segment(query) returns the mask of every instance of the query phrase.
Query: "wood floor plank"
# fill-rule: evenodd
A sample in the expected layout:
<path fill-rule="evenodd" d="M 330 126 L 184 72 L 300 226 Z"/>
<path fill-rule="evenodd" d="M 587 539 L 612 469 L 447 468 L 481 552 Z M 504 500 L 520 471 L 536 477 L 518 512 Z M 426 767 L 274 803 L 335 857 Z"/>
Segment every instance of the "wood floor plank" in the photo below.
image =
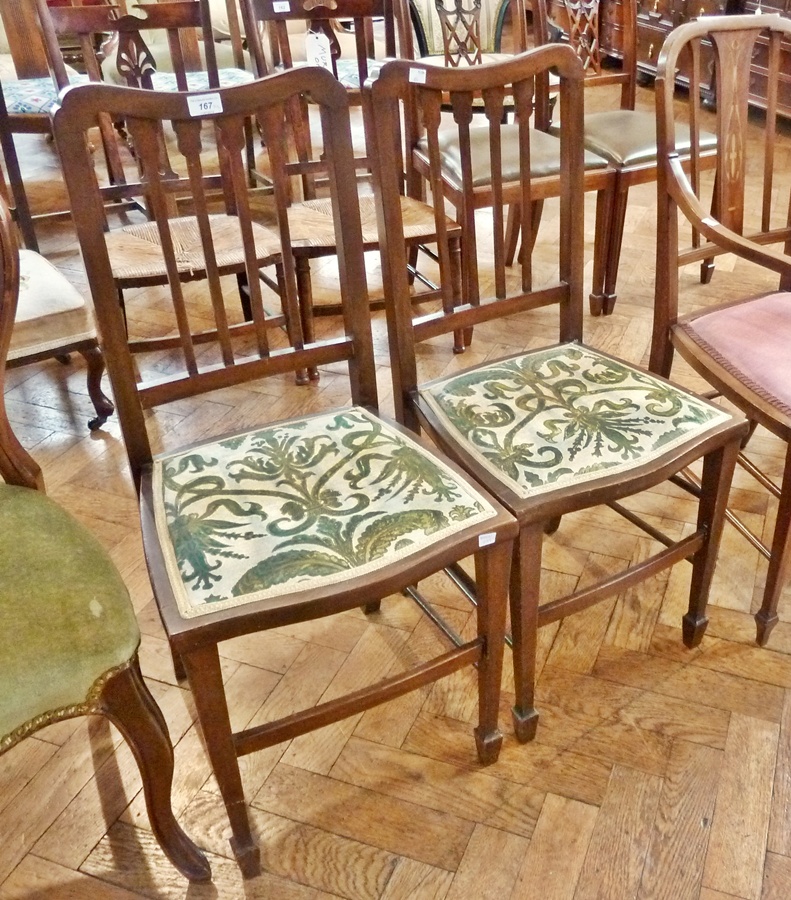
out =
<path fill-rule="evenodd" d="M 446 870 L 434 868 L 411 860 L 402 858 L 397 861 L 395 868 L 380 900 L 412 900 L 412 898 L 421 898 L 421 900 L 444 900 L 447 896 L 453 877 L 453 873 Z"/>
<path fill-rule="evenodd" d="M 703 884 L 707 887 L 753 900 L 760 898 L 764 861 L 767 844 L 773 774 L 780 727 L 762 720 L 734 714 L 731 719 L 721 772 L 714 818 L 705 865 Z"/>
<path fill-rule="evenodd" d="M 648 847 L 649 837 L 656 814 L 662 787 L 662 779 L 620 766 L 615 766 L 604 802 L 601 805 L 580 876 L 575 900 L 619 900 L 636 896 L 644 864 L 643 848 Z"/>
<path fill-rule="evenodd" d="M 488 768 L 462 768 L 449 763 L 422 759 L 415 754 L 384 747 L 354 738 L 347 743 L 332 770 L 332 777 L 423 807 L 452 814 L 473 823 L 480 823 L 529 837 L 533 830 L 543 799 L 543 793 L 493 776 Z"/>
<path fill-rule="evenodd" d="M 791 857 L 791 691 L 786 691 L 786 698 L 780 728 L 780 737 L 778 742 L 776 766 L 774 772 L 771 813 L 768 842 L 768 850 L 775 854 Z"/>
<path fill-rule="evenodd" d="M 80 872 L 71 867 L 64 867 L 29 853 L 0 887 L 0 899 L 5 900 L 33 900 L 33 898 L 48 898 L 48 900 L 134 900 L 141 895 L 108 882 Z"/>
<path fill-rule="evenodd" d="M 545 900 L 571 900 L 575 895 L 579 877 L 589 846 L 598 813 L 595 807 L 552 794 L 548 794 L 529 847 L 523 861 L 511 900 L 529 900 L 539 895 Z"/>
<path fill-rule="evenodd" d="M 699 894 L 719 779 L 722 752 L 683 741 L 675 741 L 664 782 L 638 894 L 639 900 L 696 900 Z"/>
<path fill-rule="evenodd" d="M 265 811 L 370 844 L 383 850 L 440 868 L 456 870 L 465 852 L 474 827 L 470 820 L 384 795 L 379 791 L 361 788 L 354 785 L 283 764 L 279 764 L 253 799 L 253 805 Z M 420 822 L 420 829 L 414 829 L 415 822 Z"/>
<path fill-rule="evenodd" d="M 463 900 L 473 897 L 483 900 L 498 900 L 511 894 L 524 856 L 528 846 L 528 840 L 502 830 L 476 825 L 447 895 L 448 900 Z M 500 862 L 496 868 L 489 863 L 495 858 Z"/>
<path fill-rule="evenodd" d="M 787 900 L 791 895 L 791 857 L 770 853 L 767 856 L 761 900 Z"/>

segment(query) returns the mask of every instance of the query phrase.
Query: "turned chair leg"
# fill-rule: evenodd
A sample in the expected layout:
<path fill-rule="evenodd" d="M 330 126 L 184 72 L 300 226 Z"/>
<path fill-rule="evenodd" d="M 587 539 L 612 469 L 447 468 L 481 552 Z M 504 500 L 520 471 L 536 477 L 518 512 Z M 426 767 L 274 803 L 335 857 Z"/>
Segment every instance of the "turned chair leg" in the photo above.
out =
<path fill-rule="evenodd" d="M 175 819 L 171 803 L 171 793 L 173 774 L 173 751 L 164 718 L 143 680 L 136 657 L 130 666 L 110 678 L 104 687 L 100 700 L 100 710 L 119 730 L 130 745 L 140 770 L 147 809 L 153 832 L 164 852 L 173 865 L 191 881 L 207 881 L 211 879 L 211 869 L 203 852 L 188 838 Z"/>

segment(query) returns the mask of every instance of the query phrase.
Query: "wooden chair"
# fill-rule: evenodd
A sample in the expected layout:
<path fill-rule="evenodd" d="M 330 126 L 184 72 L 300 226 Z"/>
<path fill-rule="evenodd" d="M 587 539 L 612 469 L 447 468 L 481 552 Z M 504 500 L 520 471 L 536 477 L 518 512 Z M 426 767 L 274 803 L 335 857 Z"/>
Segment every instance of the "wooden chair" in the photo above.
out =
<path fill-rule="evenodd" d="M 376 49 L 372 34 L 373 24 L 380 17 L 384 18 L 387 54 L 395 54 L 395 34 L 390 0 L 334 0 L 327 5 L 293 0 L 287 9 L 276 0 L 248 0 L 244 7 L 246 32 L 258 75 L 267 74 L 267 64 L 259 25 L 266 25 L 285 70 L 294 66 L 290 43 L 295 35 L 286 26 L 297 21 L 331 41 L 331 69 L 349 95 L 350 103 L 362 104 L 367 146 L 370 142 L 370 109 L 361 87 L 369 77 L 375 77 L 383 61 L 374 59 Z M 332 209 L 312 174 L 314 164 L 307 105 L 291 107 L 289 122 L 295 146 L 293 171 L 303 173 L 301 189 L 293 194 L 291 243 L 295 255 L 299 300 L 306 340 L 313 339 L 313 314 L 334 315 L 342 311 L 337 301 L 314 303 L 310 269 L 310 260 L 336 255 L 337 251 Z M 441 296 L 452 306 L 454 290 L 450 281 L 443 292 L 417 269 L 418 250 L 437 241 L 433 209 L 418 196 L 402 198 L 403 214 L 406 222 L 411 276 L 418 279 L 426 289 L 420 296 L 421 301 Z M 375 204 L 369 188 L 361 186 L 359 199 L 365 251 L 377 251 L 379 247 Z M 337 17 L 352 20 L 356 40 L 356 57 L 340 58 L 333 34 Z M 457 268 L 460 249 L 460 229 L 448 218 L 444 233 Z M 368 171 L 370 165 L 366 154 L 356 160 L 357 167 Z M 381 301 L 373 300 L 371 306 L 381 308 Z M 271 214 L 263 220 L 271 221 Z"/>
<path fill-rule="evenodd" d="M 62 146 L 67 187 L 75 205 L 75 222 L 95 302 L 133 476 L 140 491 L 144 546 L 159 608 L 179 673 L 186 670 L 208 751 L 233 830 L 232 847 L 246 875 L 258 870 L 258 851 L 247 814 L 237 758 L 359 712 L 476 662 L 479 691 L 478 753 L 483 763 L 496 759 L 500 743 L 497 720 L 508 566 L 516 522 L 461 474 L 376 413 L 377 397 L 346 92 L 330 73 L 312 66 L 209 94 L 168 94 L 97 85 L 66 93 L 54 118 L 55 135 Z M 170 281 L 157 309 L 172 309 L 179 331 L 179 347 L 165 357 L 132 358 L 123 317 L 114 297 L 114 273 L 84 136 L 99 111 L 126 119 L 147 176 L 151 205 L 165 204 L 169 178 L 159 174 L 157 135 L 166 121 L 186 158 L 181 163 L 193 176 L 196 223 L 208 270 L 215 274 L 222 249 L 214 247 L 198 157 L 203 121 L 213 124 L 219 144 L 226 202 L 236 210 L 253 310 L 252 322 L 235 324 L 213 274 L 200 307 L 189 309 L 183 298 L 172 241 L 160 241 Z M 482 598 L 474 638 L 362 690 L 267 724 L 232 733 L 220 669 L 219 644 L 226 639 L 363 606 L 370 610 L 391 593 L 415 588 L 422 579 L 474 553 Z M 296 306 L 295 274 L 289 234 L 288 179 L 282 135 L 288 103 L 305 93 L 320 110 L 324 166 L 336 225 L 344 330 L 336 337 L 313 343 L 289 342 L 265 329 L 252 238 L 254 231 L 242 158 L 244 117 L 256 113 L 270 152 L 279 226 L 273 236 L 284 265 L 287 306 Z M 207 391 L 268 377 L 276 380 L 292 371 L 332 363 L 339 378 L 348 365 L 353 406 L 263 424 L 250 422 L 243 431 L 154 456 L 143 410 Z"/>
<path fill-rule="evenodd" d="M 212 875 L 206 858 L 180 828 L 173 815 L 170 798 L 174 757 L 164 718 L 141 675 L 137 656 L 140 634 L 128 592 L 108 553 L 96 539 L 43 494 L 41 470 L 18 442 L 10 428 L 3 401 L 5 358 L 12 339 L 21 269 L 11 217 L 4 200 L 0 199 L 0 474 L 6 483 L 0 482 L 0 611 L 4 625 L 0 631 L 0 755 L 51 723 L 83 715 L 103 715 L 115 725 L 130 744 L 139 767 L 152 831 L 169 859 L 191 881 L 208 881 Z"/>
<path fill-rule="evenodd" d="M 791 344 L 791 234 L 788 199 L 790 191 L 785 150 L 775 138 L 782 123 L 777 111 L 778 86 L 781 82 L 781 45 L 791 39 L 791 23 L 775 15 L 708 17 L 682 26 L 669 36 L 659 57 L 657 80 L 657 125 L 660 148 L 657 267 L 654 338 L 650 363 L 652 371 L 668 374 L 675 350 L 724 397 L 788 445 L 780 485 L 742 453 L 739 461 L 778 502 L 773 538 L 766 544 L 731 513 L 728 517 L 769 562 L 761 609 L 756 614 L 758 644 L 765 644 L 777 620 L 778 600 L 788 579 L 791 552 L 791 364 L 788 349 Z M 679 291 L 679 267 L 728 252 L 779 274 L 779 291 L 745 299 L 734 297 L 723 284 L 715 302 L 701 301 L 697 310 L 690 308 L 693 297 Z M 684 165 L 688 127 L 693 133 L 693 148 L 701 147 L 697 135 L 704 117 L 699 101 L 700 45 L 704 39 L 713 45 L 717 104 L 715 129 L 723 149 L 713 179 L 701 180 L 698 153 L 693 151 L 690 167 Z M 690 86 L 687 122 L 674 122 L 674 71 L 682 54 L 691 54 L 693 80 Z M 769 88 L 764 123 L 754 123 L 747 114 L 752 82 L 751 65 L 758 64 Z M 693 244 L 679 247 L 678 210 L 693 226 Z M 748 129 L 751 147 L 760 147 L 756 133 L 762 131 L 764 151 L 745 155 Z M 679 316 L 679 300 L 685 312 Z"/>
<path fill-rule="evenodd" d="M 115 409 L 102 390 L 101 382 L 104 371 L 104 360 L 99 348 L 93 316 L 83 296 L 52 264 L 31 247 L 19 251 L 19 277 L 16 318 L 6 362 L 7 369 L 49 359 L 67 359 L 71 352 L 80 352 L 87 366 L 87 389 L 97 415 L 87 423 L 92 431 L 100 428 Z M 0 168 L 0 195 L 12 210 L 12 214 L 21 233 L 26 237 L 25 223 L 33 230 L 28 210 L 13 209 L 5 177 Z M 15 172 L 22 186 L 15 146 L 12 140 L 3 144 L 5 162 L 10 172 Z M 2 131 L 3 98 L 0 84 L 0 135 Z M 23 185 L 21 195 L 26 205 Z M 34 248 L 38 245 L 33 232 Z M 15 193 L 14 204 L 19 195 Z"/>
<path fill-rule="evenodd" d="M 508 62 L 466 69 L 437 68 L 404 61 L 389 62 L 373 87 L 378 163 L 376 183 L 387 291 L 388 328 L 397 417 L 413 428 L 424 428 L 436 443 L 512 511 L 521 526 L 512 568 L 510 594 L 516 692 L 514 723 L 518 739 L 529 740 L 535 735 L 534 685 L 537 629 L 630 587 L 681 560 L 690 559 L 694 568 L 688 610 L 682 622 L 684 642 L 690 647 L 700 642 L 707 624 L 706 605 L 733 467 L 746 422 L 641 369 L 581 344 L 584 152 L 580 142 L 584 72 L 572 49 L 557 45 L 528 52 Z M 459 191 L 472 196 L 478 189 L 469 161 L 473 153 L 470 103 L 476 90 L 484 100 L 488 150 L 495 214 L 493 238 L 470 236 L 467 246 L 481 255 L 465 269 L 479 275 L 487 291 L 465 284 L 464 302 L 452 310 L 413 317 L 408 284 L 403 275 L 404 252 L 398 199 L 404 154 L 397 138 L 403 103 L 417 105 L 428 124 L 425 158 L 432 187 L 443 179 L 443 145 L 452 123 L 439 127 L 441 103 L 449 96 L 454 112 L 454 128 L 465 164 L 459 177 Z M 662 545 L 659 552 L 610 577 L 555 600 L 541 602 L 541 539 L 568 513 L 604 504 L 634 523 L 641 521 L 621 500 L 668 479 L 677 483 L 679 472 L 694 460 L 703 460 L 703 485 L 696 531 L 675 541 L 643 522 L 644 530 Z M 528 209 L 542 187 L 533 170 L 533 132 L 529 125 L 536 79 L 552 68 L 559 74 L 562 108 L 559 235 L 538 254 L 524 253 L 519 273 L 504 271 L 502 206 L 518 201 Z M 526 344 L 525 330 L 535 327 L 534 344 L 541 347 L 555 328 L 547 306 L 559 309 L 561 343 L 503 358 L 489 358 L 461 372 L 441 359 L 442 345 L 427 343 L 436 336 L 500 319 L 492 343 L 500 346 L 508 329 L 520 329 L 519 345 Z M 520 157 L 506 160 L 501 109 L 506 92 L 514 98 Z M 425 358 L 447 374 L 426 384 L 421 380 L 420 361 Z M 517 312 L 532 312 L 518 321 Z"/>
<path fill-rule="evenodd" d="M 586 87 L 620 86 L 620 107 L 615 109 L 586 113 L 583 128 L 584 147 L 606 159 L 615 172 L 615 185 L 609 222 L 602 241 L 598 222 L 597 227 L 590 308 L 592 315 L 611 314 L 616 300 L 616 282 L 620 258 L 629 189 L 633 186 L 656 181 L 658 149 L 654 111 L 635 110 L 637 77 L 637 0 L 625 0 L 609 5 L 614 18 L 609 24 L 619 32 L 621 44 L 620 68 L 614 68 L 607 59 L 599 37 L 604 20 L 600 0 L 535 0 L 532 6 L 537 27 L 536 40 L 545 43 L 559 39 L 556 33 L 550 33 L 550 24 L 562 29 L 562 39 L 570 44 L 586 68 Z M 717 137 L 702 130 L 699 135 L 702 152 L 699 157 L 702 166 L 714 166 L 716 158 Z M 679 152 L 684 153 L 688 148 L 679 129 Z M 513 258 L 513 244 L 508 253 Z"/>
<path fill-rule="evenodd" d="M 501 53 L 503 26 L 512 0 L 473 0 L 466 8 L 463 3 L 447 0 L 401 0 L 399 17 L 400 37 L 404 58 L 416 59 L 424 63 L 455 67 L 502 61 L 512 55 Z M 512 21 L 512 37 L 516 53 L 527 49 L 524 18 L 518 18 L 521 5 L 514 3 L 516 14 Z"/>

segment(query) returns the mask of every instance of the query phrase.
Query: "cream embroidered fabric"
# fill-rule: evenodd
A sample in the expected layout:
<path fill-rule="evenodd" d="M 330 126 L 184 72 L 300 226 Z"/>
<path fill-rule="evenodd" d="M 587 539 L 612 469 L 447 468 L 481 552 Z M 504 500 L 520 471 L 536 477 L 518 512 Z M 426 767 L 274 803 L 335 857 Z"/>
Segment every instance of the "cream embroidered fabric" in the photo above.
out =
<path fill-rule="evenodd" d="M 456 432 L 473 457 L 523 499 L 571 484 L 628 471 L 646 463 L 728 420 L 727 412 L 636 367 L 632 367 L 577 344 L 567 344 L 503 360 L 426 386 L 420 394 L 451 432 Z"/>
<path fill-rule="evenodd" d="M 495 515 L 490 504 L 448 467 L 408 438 L 362 408 L 356 408 L 286 422 L 156 459 L 153 480 L 157 530 L 181 613 L 185 618 L 345 580 L 375 571 Z"/>

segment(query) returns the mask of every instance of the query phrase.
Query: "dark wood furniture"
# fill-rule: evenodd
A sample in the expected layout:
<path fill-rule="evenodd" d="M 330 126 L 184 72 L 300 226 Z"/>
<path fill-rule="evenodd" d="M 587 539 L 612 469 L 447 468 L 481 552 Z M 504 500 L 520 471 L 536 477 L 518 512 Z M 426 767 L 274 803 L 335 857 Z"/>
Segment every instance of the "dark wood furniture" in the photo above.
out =
<path fill-rule="evenodd" d="M 617 68 L 608 67 L 600 39 L 602 31 L 602 4 L 596 0 L 552 0 L 551 10 L 543 10 L 544 0 L 532 0 L 539 43 L 561 39 L 572 47 L 586 69 L 586 88 L 621 88 L 617 107 L 585 114 L 582 137 L 586 149 L 607 160 L 616 175 L 609 218 L 604 225 L 597 223 L 590 308 L 593 315 L 612 313 L 616 299 L 616 287 L 629 190 L 634 186 L 655 181 L 657 169 L 656 121 L 653 112 L 635 109 L 637 72 L 637 0 L 621 0 L 617 7 L 621 39 L 621 65 Z M 699 161 L 701 165 L 714 165 L 717 148 L 717 136 L 700 130 L 698 137 L 702 151 Z M 683 154 L 684 148 L 679 130 L 677 150 Z M 554 131 L 562 126 L 552 125 Z"/>
<path fill-rule="evenodd" d="M 0 582 L 0 657 L 0 755 L 34 733 L 58 721 L 84 715 L 103 715 L 115 724 L 130 745 L 141 774 L 150 823 L 156 839 L 172 863 L 191 881 L 209 881 L 211 874 L 208 861 L 177 824 L 171 806 L 173 752 L 164 718 L 141 675 L 137 652 L 141 637 L 128 592 L 109 555 L 92 535 L 44 495 L 40 468 L 19 444 L 10 427 L 4 405 L 5 362 L 15 320 L 20 272 L 14 226 L 6 203 L 0 197 L 0 477 Z"/>
<path fill-rule="evenodd" d="M 233 849 L 246 875 L 259 871 L 259 851 L 247 814 L 238 758 L 354 714 L 461 669 L 476 664 L 480 714 L 475 737 L 481 762 L 496 760 L 502 738 L 497 724 L 509 560 L 516 526 L 511 516 L 437 455 L 376 414 L 377 394 L 347 93 L 329 72 L 311 66 L 208 94 L 176 94 L 94 85 L 66 94 L 54 120 L 78 234 L 100 325 L 132 473 L 140 492 L 144 547 L 157 601 L 178 672 L 186 671 L 209 755 L 231 823 Z M 473 636 L 428 659 L 410 645 L 394 674 L 370 686 L 275 721 L 232 732 L 217 644 L 232 637 L 322 617 L 361 606 L 372 612 L 389 594 L 407 590 L 414 595 L 421 580 L 474 554 L 480 594 Z M 172 128 L 181 155 L 174 169 L 189 172 L 194 232 L 200 236 L 209 291 L 186 299 L 169 220 L 156 217 L 167 278 L 160 314 L 171 315 L 178 346 L 163 359 L 160 345 L 150 357 L 131 356 L 126 325 L 115 297 L 115 279 L 85 135 L 100 111 L 126 120 L 154 209 L 166 206 L 175 182 L 171 172 L 160 172 L 160 131 Z M 283 263 L 286 307 L 296 309 L 296 280 L 288 225 L 291 182 L 283 134 L 289 102 L 307 95 L 320 112 L 321 159 L 314 160 L 314 171 L 327 179 L 333 211 L 343 313 L 341 333 L 320 342 L 287 341 L 266 329 L 244 158 L 244 119 L 255 113 L 262 127 L 277 206 L 272 243 Z M 340 381 L 333 395 L 343 391 L 342 375 L 348 371 L 353 406 L 327 410 L 317 397 L 313 412 L 280 421 L 265 421 L 270 402 L 258 405 L 265 422 L 154 457 L 144 409 L 258 379 L 267 380 L 268 397 L 277 397 L 277 380 L 297 370 L 329 364 Z M 221 249 L 216 246 L 201 172 L 212 146 L 201 146 L 201 129 L 213 131 L 220 160 L 225 210 L 234 212 L 235 245 L 242 249 L 252 308 L 252 321 L 242 323 L 226 303 L 218 272 Z"/>
<path fill-rule="evenodd" d="M 378 19 L 383 19 L 385 30 L 385 53 L 395 56 L 395 20 L 391 0 L 332 0 L 326 4 L 305 0 L 291 0 L 287 8 L 277 0 L 244 0 L 242 10 L 251 53 L 259 78 L 269 73 L 261 37 L 264 33 L 272 42 L 271 57 L 280 60 L 280 68 L 287 70 L 294 66 L 291 42 L 297 36 L 287 28 L 289 23 L 302 22 L 307 30 L 326 39 L 332 51 L 326 65 L 348 92 L 350 103 L 362 106 L 366 151 L 355 159 L 356 168 L 366 176 L 370 168 L 366 148 L 371 143 L 371 118 L 369 93 L 362 88 L 368 78 L 377 76 L 383 60 L 377 59 L 372 27 Z M 301 177 L 301 202 L 293 202 L 290 209 L 291 241 L 295 259 L 299 300 L 305 338 L 310 341 L 314 333 L 313 314 L 338 314 L 343 310 L 335 299 L 314 304 L 310 269 L 311 261 L 337 254 L 333 211 L 312 171 L 309 106 L 294 102 L 290 109 L 289 123 L 296 150 L 290 172 Z M 452 306 L 454 293 L 450 282 L 441 289 L 423 277 L 417 268 L 418 249 L 438 241 L 432 208 L 417 196 L 402 198 L 403 215 L 409 224 L 407 239 L 410 250 L 410 272 L 427 288 L 419 294 L 422 302 L 440 296 Z M 377 251 L 379 247 L 375 204 L 368 185 L 362 186 L 359 199 L 365 251 Z M 356 54 L 341 59 L 336 30 L 337 17 L 352 22 Z M 448 218 L 444 237 L 458 266 L 460 241 L 460 228 Z M 271 225 L 272 211 L 265 201 L 258 204 L 258 220 Z M 382 307 L 380 299 L 372 301 L 372 305 Z"/>
<path fill-rule="evenodd" d="M 779 502 L 773 535 L 768 546 L 731 515 L 735 525 L 769 561 L 763 600 L 756 617 L 758 642 L 764 644 L 777 620 L 777 604 L 791 567 L 791 265 L 790 189 L 786 153 L 774 142 L 779 112 L 778 91 L 783 44 L 791 39 L 791 22 L 780 17 L 751 15 L 713 18 L 684 25 L 668 39 L 659 60 L 656 83 L 658 128 L 662 148 L 659 184 L 658 235 L 654 341 L 651 356 L 651 370 L 668 375 L 675 350 L 730 402 L 789 445 L 779 486 L 749 458 L 749 444 L 739 461 Z M 699 60 L 703 39 L 716 46 L 718 63 L 715 71 L 717 130 L 724 149 L 713 179 L 701 179 L 694 163 L 688 175 L 675 150 L 678 110 L 673 100 L 675 71 L 679 55 L 691 49 L 694 60 Z M 779 292 L 725 303 L 714 300 L 693 311 L 685 295 L 679 296 L 679 268 L 727 251 L 780 274 Z M 755 132 L 750 135 L 751 146 L 759 152 L 746 156 L 749 94 L 745 71 L 761 45 L 767 50 L 769 90 L 762 153 Z M 679 251 L 678 210 L 694 228 L 692 244 Z M 698 86 L 693 81 L 686 125 L 694 129 L 699 116 Z"/>
<path fill-rule="evenodd" d="M 537 629 L 621 591 L 682 560 L 692 560 L 693 570 L 688 612 L 683 618 L 684 643 L 695 647 L 707 625 L 706 606 L 735 458 L 746 423 L 644 371 L 582 345 L 582 307 L 584 158 L 581 144 L 584 70 L 570 47 L 551 44 L 504 63 L 465 69 L 431 67 L 399 60 L 385 66 L 372 90 L 379 142 L 377 187 L 388 300 L 388 325 L 396 406 L 399 417 L 413 428 L 424 428 L 437 443 L 511 510 L 521 525 L 512 567 L 510 596 L 516 699 L 513 715 L 517 737 L 524 742 L 535 736 L 537 721 L 534 698 Z M 472 155 L 472 101 L 476 91 L 486 107 L 486 146 L 491 155 L 491 192 L 496 210 L 516 200 L 529 209 L 542 180 L 532 170 L 531 148 L 536 134 L 529 127 L 536 78 L 552 69 L 560 78 L 561 129 L 559 234 L 554 255 L 523 253 L 519 272 L 504 272 L 502 223 L 495 218 L 493 241 L 469 233 L 465 253 L 484 252 L 495 266 L 467 260 L 463 302 L 452 310 L 415 318 L 404 272 L 404 248 L 398 201 L 405 155 L 398 138 L 402 106 L 416 104 L 427 126 L 425 161 L 429 182 L 437 187 L 443 177 L 441 145 L 452 127 L 464 161 Z M 540 580 L 543 534 L 556 528 L 563 515 L 604 503 L 636 524 L 641 520 L 620 501 L 668 479 L 679 485 L 678 473 L 694 460 L 702 461 L 704 485 L 696 532 L 675 541 L 648 525 L 644 528 L 659 544 L 661 550 L 624 571 L 551 602 L 542 597 Z M 535 345 L 545 345 L 548 321 L 540 308 L 555 306 L 558 313 L 561 344 L 484 362 L 426 384 L 421 375 L 422 344 L 445 333 L 493 322 L 511 329 L 536 327 Z M 506 162 L 502 106 L 506 93 L 514 98 L 519 154 Z M 470 197 L 478 191 L 471 166 L 463 166 L 458 189 Z M 453 113 L 439 130 L 440 108 L 449 96 Z M 480 274 L 481 285 L 471 286 L 468 279 Z"/>

